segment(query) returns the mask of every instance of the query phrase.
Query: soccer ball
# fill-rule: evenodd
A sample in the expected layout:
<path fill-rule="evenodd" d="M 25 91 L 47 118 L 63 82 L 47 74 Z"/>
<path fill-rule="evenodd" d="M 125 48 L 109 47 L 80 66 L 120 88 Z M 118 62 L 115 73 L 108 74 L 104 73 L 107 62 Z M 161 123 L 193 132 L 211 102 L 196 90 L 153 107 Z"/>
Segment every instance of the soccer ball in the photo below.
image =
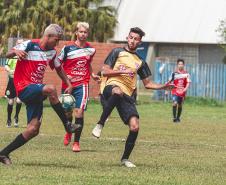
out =
<path fill-rule="evenodd" d="M 75 99 L 72 95 L 68 94 L 61 94 L 59 98 L 60 103 L 61 102 L 63 109 L 67 112 L 68 112 L 72 111 L 75 106 Z"/>

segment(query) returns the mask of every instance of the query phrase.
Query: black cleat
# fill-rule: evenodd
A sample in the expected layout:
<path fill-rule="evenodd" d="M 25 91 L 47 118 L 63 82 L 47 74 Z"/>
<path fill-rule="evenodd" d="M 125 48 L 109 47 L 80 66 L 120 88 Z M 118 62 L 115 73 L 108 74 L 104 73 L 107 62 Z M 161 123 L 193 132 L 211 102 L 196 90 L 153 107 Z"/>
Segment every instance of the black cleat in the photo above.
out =
<path fill-rule="evenodd" d="M 7 120 L 6 126 L 9 128 L 10 128 L 12 123 L 11 120 Z"/>
<path fill-rule="evenodd" d="M 78 129 L 82 126 L 79 124 L 73 124 L 70 122 L 66 122 L 68 123 L 64 124 L 65 129 L 67 133 L 75 133 L 77 129 Z"/>
<path fill-rule="evenodd" d="M 11 165 L 12 164 L 11 160 L 8 156 L 2 155 L 0 155 L 0 162 L 6 165 Z"/>
<path fill-rule="evenodd" d="M 180 122 L 180 118 L 177 118 L 177 122 Z"/>
<path fill-rule="evenodd" d="M 14 127 L 18 127 L 19 126 L 19 122 L 18 117 L 14 117 Z"/>
<path fill-rule="evenodd" d="M 177 119 L 175 118 L 174 117 L 173 122 L 177 122 Z"/>

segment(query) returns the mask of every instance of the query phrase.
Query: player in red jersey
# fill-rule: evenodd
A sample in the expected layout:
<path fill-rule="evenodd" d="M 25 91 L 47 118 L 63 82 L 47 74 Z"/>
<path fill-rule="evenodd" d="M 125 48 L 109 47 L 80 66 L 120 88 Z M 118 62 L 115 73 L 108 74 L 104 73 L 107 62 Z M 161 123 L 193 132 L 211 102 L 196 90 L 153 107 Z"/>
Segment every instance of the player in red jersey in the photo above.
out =
<path fill-rule="evenodd" d="M 186 95 L 186 93 L 188 89 L 191 82 L 189 73 L 184 70 L 184 67 L 185 63 L 183 59 L 178 59 L 177 62 L 177 70 L 174 72 L 172 74 L 170 78 L 169 82 L 174 84 L 176 88 L 175 88 L 170 92 L 172 92 L 173 106 L 172 104 L 173 114 L 173 122 L 180 122 L 180 118 L 182 111 L 182 105 Z"/>
<path fill-rule="evenodd" d="M 86 109 L 88 97 L 88 87 L 90 76 L 95 80 L 99 80 L 99 76 L 92 73 L 92 67 L 91 65 L 92 59 L 96 51 L 87 41 L 88 34 L 89 30 L 89 24 L 85 22 L 79 22 L 76 26 L 75 36 L 76 34 L 76 40 L 71 42 L 63 48 L 61 52 L 57 58 L 59 65 L 62 65 L 73 87 L 72 94 L 76 100 L 76 104 L 74 109 L 75 117 L 75 124 L 82 126 L 75 132 L 75 134 L 72 149 L 75 153 L 80 151 L 80 145 L 79 143 L 84 123 L 84 110 Z M 70 143 L 72 135 L 71 133 L 66 133 L 64 137 L 64 145 L 66 146 Z M 62 94 L 68 86 L 65 82 L 62 82 Z"/>
<path fill-rule="evenodd" d="M 43 109 L 43 101 L 48 97 L 51 105 L 57 114 L 60 118 L 67 132 L 75 132 L 77 126 L 71 123 L 67 118 L 60 102 L 59 102 L 56 89 L 54 85 L 47 85 L 43 84 L 43 79 L 45 70 L 48 64 L 53 70 L 55 68 L 58 74 L 61 78 L 69 87 L 64 91 L 70 93 L 72 89 L 72 85 L 62 69 L 55 61 L 56 51 L 54 48 L 62 36 L 63 32 L 62 28 L 56 24 L 50 24 L 45 30 L 43 36 L 40 40 L 30 40 L 23 42 L 15 47 L 7 53 L 7 57 L 10 58 L 16 56 L 19 58 L 16 67 L 14 75 L 14 82 L 17 94 L 21 101 L 25 103 L 27 111 L 27 121 L 28 125 L 25 131 L 17 136 L 10 144 L 0 151 L 0 162 L 7 165 L 11 164 L 11 161 L 9 157 L 9 154 L 23 145 L 27 142 L 34 137 L 38 135 L 41 124 L 42 113 Z"/>

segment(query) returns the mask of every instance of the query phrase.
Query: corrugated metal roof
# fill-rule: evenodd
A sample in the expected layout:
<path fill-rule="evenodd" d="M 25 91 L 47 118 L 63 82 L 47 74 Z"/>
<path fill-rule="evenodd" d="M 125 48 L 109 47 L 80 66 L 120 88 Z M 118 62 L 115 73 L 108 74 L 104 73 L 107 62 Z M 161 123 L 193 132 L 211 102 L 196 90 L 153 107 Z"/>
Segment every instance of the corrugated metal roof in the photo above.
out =
<path fill-rule="evenodd" d="M 129 28 L 137 26 L 142 28 L 146 32 L 146 36 L 143 39 L 143 41 L 152 42 L 187 43 L 204 43 L 215 44 L 219 42 L 218 32 L 217 34 L 215 29 L 217 29 L 221 20 L 226 18 L 226 0 L 122 0 L 119 7 L 118 12 L 118 25 L 115 31 L 115 35 L 113 40 L 118 41 L 124 41 L 128 33 Z"/>

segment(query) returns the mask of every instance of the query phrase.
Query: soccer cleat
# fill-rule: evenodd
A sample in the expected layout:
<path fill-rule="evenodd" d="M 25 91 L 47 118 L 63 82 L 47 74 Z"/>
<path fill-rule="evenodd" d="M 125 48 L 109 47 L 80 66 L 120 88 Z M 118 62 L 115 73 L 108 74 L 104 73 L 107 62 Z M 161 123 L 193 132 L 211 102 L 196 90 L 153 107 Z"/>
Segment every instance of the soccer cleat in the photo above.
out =
<path fill-rule="evenodd" d="M 72 151 L 75 152 L 80 152 L 80 146 L 79 142 L 74 142 L 72 147 Z"/>
<path fill-rule="evenodd" d="M 19 126 L 19 122 L 17 121 L 19 121 L 18 118 L 19 117 L 14 117 L 14 127 L 18 127 Z"/>
<path fill-rule="evenodd" d="M 8 156 L 2 155 L 0 155 L 0 162 L 6 165 L 11 165 L 12 164 L 11 160 Z"/>
<path fill-rule="evenodd" d="M 68 122 L 64 124 L 65 129 L 67 133 L 75 133 L 76 130 L 82 126 L 78 124 L 73 124 L 70 122 Z"/>
<path fill-rule="evenodd" d="M 7 120 L 6 126 L 9 128 L 11 127 L 11 120 Z"/>
<path fill-rule="evenodd" d="M 66 133 L 64 137 L 64 145 L 67 146 L 71 141 L 72 133 Z"/>
<path fill-rule="evenodd" d="M 92 135 L 97 138 L 99 138 L 101 134 L 103 127 L 103 125 L 99 124 L 97 124 L 92 131 Z"/>
<path fill-rule="evenodd" d="M 177 118 L 177 122 L 180 122 L 180 118 Z"/>
<path fill-rule="evenodd" d="M 173 122 L 177 122 L 177 119 L 175 118 L 174 117 Z"/>
<path fill-rule="evenodd" d="M 129 168 L 133 168 L 137 166 L 135 165 L 130 161 L 127 159 L 122 159 L 121 162 L 122 165 Z"/>

